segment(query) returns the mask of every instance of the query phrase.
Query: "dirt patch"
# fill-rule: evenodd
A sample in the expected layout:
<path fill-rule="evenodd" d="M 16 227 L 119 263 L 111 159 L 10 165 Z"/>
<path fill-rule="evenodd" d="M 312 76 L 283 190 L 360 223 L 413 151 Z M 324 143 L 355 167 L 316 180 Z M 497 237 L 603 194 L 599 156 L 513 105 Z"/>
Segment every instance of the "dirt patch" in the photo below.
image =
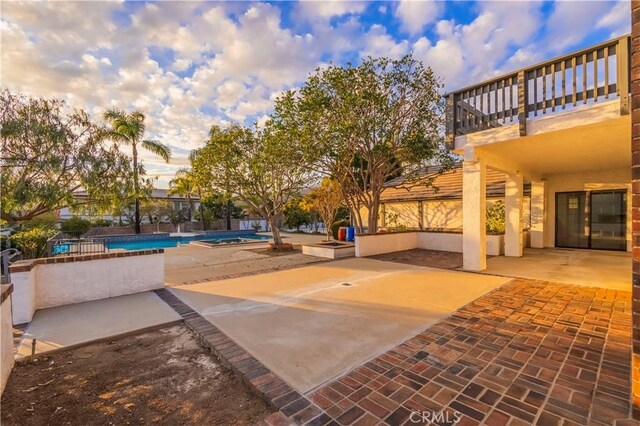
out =
<path fill-rule="evenodd" d="M 159 422 L 165 424 L 212 424 L 241 425 L 258 423 L 269 411 L 263 401 L 253 394 L 235 377 L 197 343 L 194 336 L 186 327 L 180 325 L 156 331 L 106 342 L 92 344 L 68 351 L 42 356 L 36 362 L 16 365 L 2 397 L 1 423 L 5 425 L 80 424 L 104 425 L 113 424 L 143 424 Z"/>
<path fill-rule="evenodd" d="M 268 256 L 291 256 L 297 254 L 302 254 L 302 245 L 292 245 L 291 249 L 285 250 L 275 250 L 269 247 L 264 247 L 253 249 L 246 249 L 246 251 L 257 254 Z"/>

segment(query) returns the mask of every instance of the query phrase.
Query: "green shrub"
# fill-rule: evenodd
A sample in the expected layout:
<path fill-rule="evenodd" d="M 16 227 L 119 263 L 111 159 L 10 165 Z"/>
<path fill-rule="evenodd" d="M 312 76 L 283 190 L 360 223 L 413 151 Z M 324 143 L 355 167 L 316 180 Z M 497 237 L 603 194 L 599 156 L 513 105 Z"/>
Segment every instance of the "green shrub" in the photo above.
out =
<path fill-rule="evenodd" d="M 338 239 L 338 231 L 340 227 L 346 226 L 350 226 L 349 222 L 345 220 L 339 220 L 332 223 L 331 228 L 333 238 L 336 240 Z"/>
<path fill-rule="evenodd" d="M 505 206 L 502 201 L 498 201 L 487 207 L 486 214 L 486 232 L 490 234 L 504 234 L 505 230 Z"/>
<path fill-rule="evenodd" d="M 29 220 L 23 223 L 21 227 L 23 229 L 41 228 L 46 229 L 53 229 L 58 221 L 58 217 L 53 213 L 45 213 Z"/>
<path fill-rule="evenodd" d="M 62 223 L 60 228 L 62 232 L 67 233 L 78 234 L 82 234 L 88 231 L 92 227 L 91 221 L 75 216 L 71 218 L 66 220 Z"/>
<path fill-rule="evenodd" d="M 113 225 L 113 223 L 112 221 L 100 218 L 101 219 L 96 219 L 91 222 L 91 226 L 94 227 L 109 227 Z"/>
<path fill-rule="evenodd" d="M 46 256 L 47 244 L 47 240 L 56 235 L 57 231 L 53 229 L 44 228 L 40 227 L 36 227 L 13 234 L 10 238 L 13 246 L 22 252 L 23 258 L 28 259 L 33 259 Z"/>

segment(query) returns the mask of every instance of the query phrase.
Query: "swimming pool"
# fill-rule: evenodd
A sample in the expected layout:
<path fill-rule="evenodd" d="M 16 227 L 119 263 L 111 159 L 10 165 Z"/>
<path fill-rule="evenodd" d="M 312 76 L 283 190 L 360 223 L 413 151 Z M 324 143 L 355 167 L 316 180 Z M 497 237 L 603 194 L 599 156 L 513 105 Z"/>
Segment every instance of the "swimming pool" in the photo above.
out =
<path fill-rule="evenodd" d="M 246 234 L 239 233 L 235 235 L 231 233 L 218 236 L 214 234 L 169 237 L 149 239 L 140 238 L 133 240 L 118 241 L 118 240 L 111 241 L 107 240 L 104 245 L 109 249 L 139 250 L 165 248 L 174 248 L 181 244 L 187 244 L 192 241 L 202 241 L 207 243 L 216 245 L 229 244 L 236 244 L 241 242 L 269 240 L 271 237 L 266 235 Z"/>

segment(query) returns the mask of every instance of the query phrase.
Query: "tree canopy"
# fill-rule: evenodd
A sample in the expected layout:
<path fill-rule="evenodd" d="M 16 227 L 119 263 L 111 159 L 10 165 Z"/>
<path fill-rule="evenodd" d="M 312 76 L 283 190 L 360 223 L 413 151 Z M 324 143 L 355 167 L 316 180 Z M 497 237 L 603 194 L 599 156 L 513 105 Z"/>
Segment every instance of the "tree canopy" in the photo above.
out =
<path fill-rule="evenodd" d="M 206 145 L 192 154 L 193 172 L 199 182 L 209 187 L 211 191 L 228 195 L 243 201 L 265 219 L 271 227 L 275 244 L 283 244 L 276 221 L 291 198 L 312 181 L 312 175 L 304 160 L 305 156 L 300 145 L 296 140 L 288 138 L 268 123 L 262 130 L 234 125 L 224 129 L 217 126 L 212 126 Z"/>
<path fill-rule="evenodd" d="M 111 109 L 105 112 L 104 117 L 109 123 L 111 127 L 105 132 L 111 139 L 126 146 L 130 146 L 132 150 L 132 166 L 130 170 L 133 180 L 133 192 L 130 197 L 124 198 L 130 204 L 132 201 L 134 205 L 134 219 L 135 233 L 139 234 L 141 230 L 140 207 L 140 200 L 145 198 L 150 188 L 150 182 L 143 180 L 144 170 L 138 158 L 138 146 L 160 157 L 166 162 L 170 161 L 171 153 L 170 148 L 157 141 L 148 139 L 143 139 L 146 127 L 144 114 L 138 110 L 133 111 L 129 113 L 115 109 Z"/>
<path fill-rule="evenodd" d="M 12 93 L 5 89 L 0 91 L 0 133 L 2 157 L 0 161 L 1 218 L 10 222 L 21 222 L 64 207 L 78 208 L 90 202 L 94 210 L 108 211 L 129 185 L 131 162 L 118 148 L 117 144 L 109 141 L 103 129 L 91 121 L 87 113 L 82 110 L 69 108 L 64 101 L 54 99 L 34 98 Z M 81 198 L 74 197 L 74 192 L 84 189 L 86 197 Z"/>
<path fill-rule="evenodd" d="M 453 162 L 444 145 L 443 135 L 444 117 L 444 103 L 440 93 L 441 85 L 431 69 L 408 55 L 399 60 L 383 58 L 367 58 L 358 66 L 330 66 L 316 70 L 299 90 L 286 92 L 276 100 L 272 122 L 290 140 L 299 141 L 308 157 L 307 162 L 317 170 L 339 181 L 342 195 L 360 231 L 367 227 L 369 232 L 376 232 L 381 194 L 387 181 L 402 174 L 404 186 L 431 185 L 434 177 L 424 179 L 427 166 L 439 164 L 444 172 Z M 369 211 L 368 223 L 364 223 L 360 213 L 362 207 Z"/>

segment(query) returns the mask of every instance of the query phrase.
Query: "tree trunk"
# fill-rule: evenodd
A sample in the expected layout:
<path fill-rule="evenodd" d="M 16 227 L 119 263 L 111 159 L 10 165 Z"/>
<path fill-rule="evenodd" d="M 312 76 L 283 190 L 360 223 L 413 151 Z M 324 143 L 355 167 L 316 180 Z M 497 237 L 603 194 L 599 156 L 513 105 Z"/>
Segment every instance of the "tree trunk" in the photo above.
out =
<path fill-rule="evenodd" d="M 201 216 L 201 219 L 203 227 L 203 231 L 206 231 L 206 223 L 204 214 L 204 210 L 202 202 L 202 194 L 200 190 L 198 194 L 199 196 L 199 208 Z"/>
<path fill-rule="evenodd" d="M 369 210 L 368 227 L 368 232 L 366 233 L 372 234 L 376 234 L 378 226 L 379 210 L 379 200 L 374 200 L 371 205 Z"/>
<path fill-rule="evenodd" d="M 135 224 L 134 228 L 135 230 L 135 234 L 140 234 L 141 232 L 140 208 L 139 201 L 139 185 L 138 178 L 139 180 L 138 170 L 137 148 L 134 141 L 132 145 L 132 152 L 134 172 L 133 174 L 134 178 L 135 206 L 134 209 Z"/>
<path fill-rule="evenodd" d="M 226 228 L 227 230 L 231 230 L 231 212 L 233 204 L 231 200 L 229 200 L 227 201 L 226 210 Z"/>
<path fill-rule="evenodd" d="M 274 239 L 274 245 L 278 245 L 282 244 L 282 238 L 281 238 L 279 229 L 276 223 L 275 222 L 275 217 L 271 216 L 271 217 L 267 218 L 267 222 L 271 228 L 273 237 Z"/>

